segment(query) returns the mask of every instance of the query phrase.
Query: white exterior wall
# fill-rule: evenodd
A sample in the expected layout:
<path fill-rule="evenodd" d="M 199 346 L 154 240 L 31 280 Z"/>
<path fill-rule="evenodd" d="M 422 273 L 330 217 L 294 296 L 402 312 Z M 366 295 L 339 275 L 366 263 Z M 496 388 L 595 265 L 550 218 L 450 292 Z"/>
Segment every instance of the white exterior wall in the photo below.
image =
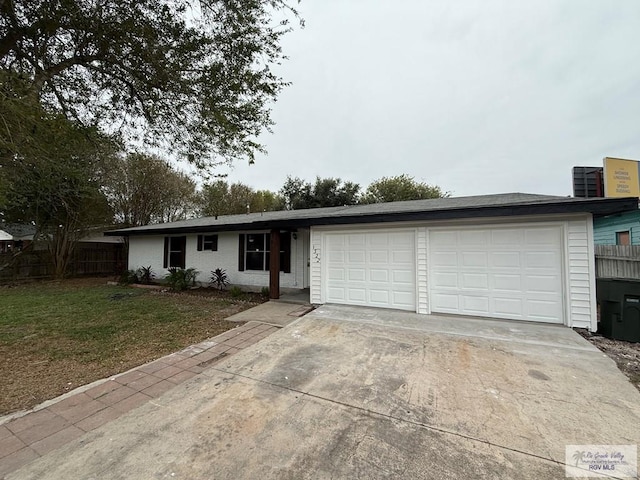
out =
<path fill-rule="evenodd" d="M 482 222 L 470 220 L 464 221 L 448 221 L 428 223 L 399 223 L 383 225 L 369 224 L 359 226 L 331 227 L 312 227 L 310 236 L 311 242 L 310 301 L 315 304 L 323 304 L 323 249 L 325 233 L 352 231 L 360 229 L 376 229 L 389 230 L 395 228 L 403 228 L 414 227 L 416 232 L 416 313 L 430 314 L 428 275 L 428 240 L 430 227 L 435 227 L 486 226 L 498 225 L 502 227 L 544 223 L 561 227 L 564 237 L 564 284 L 565 326 L 585 328 L 595 331 L 597 327 L 595 281 L 595 262 L 593 248 L 593 236 L 592 217 L 589 213 L 568 217 L 562 218 L 555 216 L 486 219 Z"/>
<path fill-rule="evenodd" d="M 597 330 L 597 306 L 595 286 L 595 261 L 593 231 L 593 225 L 591 215 L 587 220 L 574 220 L 566 222 L 566 241 L 568 254 L 566 258 L 568 291 L 568 313 L 571 327 L 586 328 L 592 331 Z"/>
<path fill-rule="evenodd" d="M 310 302 L 313 304 L 319 304 L 323 303 L 322 296 L 322 274 L 321 270 L 322 246 L 323 237 L 322 232 L 312 228 L 310 235 Z"/>
<path fill-rule="evenodd" d="M 428 259 L 428 233 L 426 227 L 418 227 L 416 234 L 416 257 L 417 291 L 417 313 L 426 314 L 430 312 L 428 289 L 428 271 L 427 267 Z"/>
<path fill-rule="evenodd" d="M 238 271 L 238 235 L 245 232 L 218 232 L 218 251 L 197 251 L 197 234 L 187 234 L 185 268 L 194 268 L 199 271 L 197 281 L 208 285 L 211 275 L 211 271 L 220 268 L 226 271 L 230 284 L 258 287 L 269 286 L 269 271 Z M 157 279 L 161 279 L 168 274 L 168 269 L 163 268 L 164 254 L 164 235 L 156 236 L 131 236 L 129 242 L 129 268 L 134 270 L 140 267 L 151 265 L 153 271 Z M 305 236 L 308 236 L 308 231 L 303 230 L 296 233 L 296 238 L 291 238 L 291 273 L 280 273 L 280 286 L 284 288 L 304 288 L 305 272 L 307 261 L 305 257 Z"/>

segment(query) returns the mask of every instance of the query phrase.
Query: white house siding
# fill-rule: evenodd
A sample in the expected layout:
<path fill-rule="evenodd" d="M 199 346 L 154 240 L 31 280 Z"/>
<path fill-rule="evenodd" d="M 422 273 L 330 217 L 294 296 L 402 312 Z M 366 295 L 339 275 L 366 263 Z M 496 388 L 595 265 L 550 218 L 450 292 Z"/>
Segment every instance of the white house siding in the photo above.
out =
<path fill-rule="evenodd" d="M 220 268 L 226 271 L 230 284 L 244 286 L 261 287 L 269 285 L 269 271 L 238 271 L 238 233 L 232 232 L 218 233 L 218 251 L 197 251 L 197 234 L 187 234 L 185 261 L 185 268 L 194 268 L 199 271 L 197 281 L 206 284 L 210 282 L 211 271 Z M 169 271 L 163 267 L 164 255 L 164 235 L 160 236 L 131 236 L 129 243 L 129 269 L 136 269 L 143 266 L 150 266 L 158 279 L 163 278 Z M 304 288 L 304 270 L 307 261 L 305 257 L 304 236 L 309 232 L 302 231 L 297 234 L 297 239 L 291 239 L 291 273 L 280 273 L 280 286 L 286 288 Z"/>
<path fill-rule="evenodd" d="M 597 328 L 595 280 L 595 266 L 593 232 L 591 216 L 587 219 L 573 220 L 566 222 L 566 238 L 568 254 L 567 260 L 568 270 L 568 295 L 569 317 L 571 321 L 569 326 L 589 329 L 594 332 Z"/>
<path fill-rule="evenodd" d="M 310 302 L 313 304 L 319 304 L 323 303 L 322 298 L 322 274 L 321 270 L 322 250 L 322 233 L 316 229 L 311 228 L 310 237 Z"/>
<path fill-rule="evenodd" d="M 141 267 L 146 267 L 151 266 L 156 278 L 160 278 L 167 274 L 163 268 L 164 250 L 164 236 L 133 236 L 129 238 L 128 261 L 129 269 L 135 270 Z"/>
<path fill-rule="evenodd" d="M 428 276 L 427 264 L 428 260 L 428 236 L 426 227 L 419 227 L 417 230 L 416 255 L 417 283 L 417 313 L 424 314 L 429 313 Z"/>

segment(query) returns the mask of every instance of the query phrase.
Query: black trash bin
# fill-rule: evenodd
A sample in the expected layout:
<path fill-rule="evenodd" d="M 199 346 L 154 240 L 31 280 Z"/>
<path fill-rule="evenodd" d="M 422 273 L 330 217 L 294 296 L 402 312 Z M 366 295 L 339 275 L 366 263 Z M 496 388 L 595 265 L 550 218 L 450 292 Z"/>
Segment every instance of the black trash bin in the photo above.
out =
<path fill-rule="evenodd" d="M 600 306 L 600 320 L 598 332 L 609 338 L 634 342 L 640 342 L 640 281 L 609 279 L 597 279 L 596 285 L 598 302 Z"/>

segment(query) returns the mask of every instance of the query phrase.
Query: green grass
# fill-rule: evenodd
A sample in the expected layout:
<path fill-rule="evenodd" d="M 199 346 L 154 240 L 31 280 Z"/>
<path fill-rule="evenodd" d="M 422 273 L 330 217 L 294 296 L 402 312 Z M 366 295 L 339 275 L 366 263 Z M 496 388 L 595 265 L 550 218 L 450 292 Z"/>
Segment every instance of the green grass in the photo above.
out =
<path fill-rule="evenodd" d="M 120 372 L 224 332 L 236 325 L 223 320 L 228 316 L 255 305 L 216 295 L 208 297 L 189 295 L 164 294 L 144 289 L 105 285 L 106 280 L 76 280 L 28 284 L 15 287 L 0 287 L 0 388 L 7 397 L 0 399 L 0 413 L 26 407 L 61 393 L 66 389 Z M 43 388 L 42 381 L 52 383 L 51 388 Z"/>
<path fill-rule="evenodd" d="M 207 300 L 182 297 L 182 301 L 177 301 L 176 297 L 159 295 L 149 291 L 117 286 L 95 286 L 80 288 L 71 288 L 59 285 L 42 284 L 0 289 L 0 344 L 7 346 L 21 344 L 37 343 L 54 357 L 67 356 L 89 356 L 93 360 L 95 356 L 107 353 L 118 347 L 133 345 L 140 341 L 164 344 L 168 347 L 179 347 L 181 343 L 174 333 L 189 327 L 194 321 L 213 314 L 215 310 L 229 305 L 228 301 L 223 299 Z M 48 340 L 44 346 L 38 340 Z M 75 348 L 69 349 L 69 343 L 75 344 Z"/>

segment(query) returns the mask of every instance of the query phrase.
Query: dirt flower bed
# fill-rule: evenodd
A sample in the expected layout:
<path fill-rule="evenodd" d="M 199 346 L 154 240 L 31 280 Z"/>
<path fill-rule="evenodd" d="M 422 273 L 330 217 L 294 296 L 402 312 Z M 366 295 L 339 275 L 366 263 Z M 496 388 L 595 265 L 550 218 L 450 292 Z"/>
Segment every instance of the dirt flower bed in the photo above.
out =
<path fill-rule="evenodd" d="M 640 391 L 640 343 L 636 343 L 619 340 L 610 339 L 598 334 L 594 334 L 582 329 L 577 329 L 580 334 L 608 356 L 614 360 L 618 367 L 629 379 L 632 384 Z"/>
<path fill-rule="evenodd" d="M 222 333 L 239 325 L 223 320 L 229 316 L 252 307 L 267 299 L 257 294 L 243 294 L 233 298 L 229 293 L 208 289 L 190 290 L 184 293 L 106 285 L 107 278 L 93 279 L 77 279 L 0 287 L 0 410 L 0 415 L 32 407 L 84 384 L 119 373 Z"/>

